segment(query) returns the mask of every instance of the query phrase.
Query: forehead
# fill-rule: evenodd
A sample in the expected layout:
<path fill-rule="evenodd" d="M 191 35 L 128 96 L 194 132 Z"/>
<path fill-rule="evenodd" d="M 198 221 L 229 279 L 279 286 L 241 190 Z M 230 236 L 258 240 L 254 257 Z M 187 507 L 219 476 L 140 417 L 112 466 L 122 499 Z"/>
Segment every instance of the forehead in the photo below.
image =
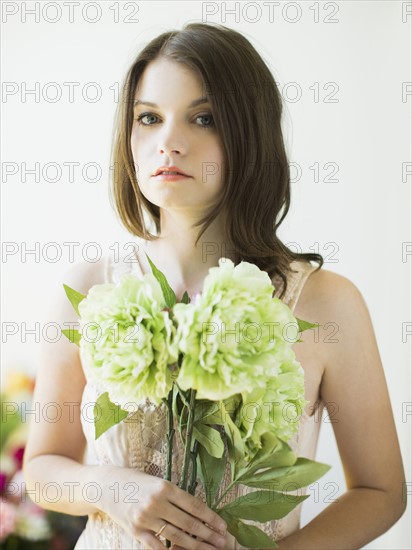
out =
<path fill-rule="evenodd" d="M 195 99 L 206 95 L 202 80 L 198 73 L 185 65 L 169 59 L 163 58 L 158 58 L 147 65 L 136 87 L 134 98 L 158 104 L 171 102 L 175 103 L 181 100 L 187 103 L 187 99 Z"/>

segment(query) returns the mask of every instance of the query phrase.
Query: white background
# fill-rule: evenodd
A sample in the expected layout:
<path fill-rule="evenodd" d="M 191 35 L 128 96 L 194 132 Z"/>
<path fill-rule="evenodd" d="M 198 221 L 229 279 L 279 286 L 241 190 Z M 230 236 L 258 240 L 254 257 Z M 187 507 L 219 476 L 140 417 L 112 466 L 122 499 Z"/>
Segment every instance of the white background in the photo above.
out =
<path fill-rule="evenodd" d="M 403 163 L 410 163 L 411 84 L 411 46 L 411 3 L 395 1 L 293 2 L 272 2 L 273 19 L 267 2 L 228 3 L 212 2 L 103 2 L 82 2 L 81 6 L 72 5 L 74 20 L 70 23 L 67 3 L 39 2 L 36 16 L 23 12 L 35 8 L 34 2 L 3 2 L 2 47 L 3 80 L 2 201 L 2 324 L 3 334 L 2 371 L 21 368 L 33 373 L 37 367 L 35 334 L 23 337 L 24 327 L 41 329 L 46 322 L 45 307 L 52 288 L 62 283 L 61 276 L 70 264 L 69 247 L 62 243 L 77 242 L 74 260 L 91 259 L 97 250 L 90 248 L 86 259 L 81 248 L 88 242 L 97 242 L 103 255 L 113 254 L 113 245 L 134 241 L 118 222 L 108 200 L 110 143 L 116 102 L 115 91 L 139 49 L 160 32 L 180 28 L 188 21 L 219 22 L 245 34 L 270 66 L 285 98 L 284 128 L 290 161 L 299 165 L 300 175 L 292 185 L 292 207 L 280 234 L 284 241 L 303 251 L 316 250 L 325 255 L 325 268 L 348 277 L 361 290 L 371 314 L 385 371 L 411 494 L 410 443 L 411 415 L 410 368 L 410 336 L 401 336 L 411 322 L 409 277 L 411 269 L 410 218 L 411 175 L 402 175 Z M 331 424 L 323 421 L 316 460 L 334 465 L 303 506 L 302 523 L 306 523 L 346 489 Z M 365 548 L 382 549 L 411 549 L 409 509 L 391 530 Z M 96 173 L 91 167 L 82 174 L 88 163 L 98 163 L 102 172 L 98 181 L 91 182 Z M 326 178 L 332 171 L 325 163 L 334 163 L 338 170 L 333 183 Z M 56 171 L 46 163 L 59 163 L 63 173 L 54 183 Z M 33 173 L 24 174 L 25 167 L 33 170 L 37 161 L 40 171 L 39 182 Z M 101 91 L 101 99 L 93 103 L 95 88 L 87 85 L 93 81 Z M 68 162 L 81 163 L 74 168 L 74 181 L 69 180 Z M 68 82 L 78 83 L 70 100 Z M 14 325 L 18 331 L 14 336 L 6 332 Z M 53 263 L 57 249 L 61 249 L 61 258 Z M 38 87 L 38 96 L 24 92 Z M 315 178 L 315 162 L 319 167 L 319 178 Z M 61 98 L 54 102 L 56 91 L 61 91 Z"/>

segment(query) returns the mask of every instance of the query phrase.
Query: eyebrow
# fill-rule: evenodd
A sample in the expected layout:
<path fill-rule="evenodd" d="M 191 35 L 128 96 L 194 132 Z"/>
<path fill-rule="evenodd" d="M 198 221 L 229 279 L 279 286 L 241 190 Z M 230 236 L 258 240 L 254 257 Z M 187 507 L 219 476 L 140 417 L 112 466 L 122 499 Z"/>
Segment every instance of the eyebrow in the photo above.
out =
<path fill-rule="evenodd" d="M 150 106 L 158 109 L 158 105 L 155 103 L 143 100 L 138 99 L 134 101 L 134 108 L 138 105 L 145 105 Z M 207 98 L 205 97 L 204 97 L 196 99 L 189 104 L 189 108 L 194 107 L 198 105 L 207 103 L 209 102 Z"/>

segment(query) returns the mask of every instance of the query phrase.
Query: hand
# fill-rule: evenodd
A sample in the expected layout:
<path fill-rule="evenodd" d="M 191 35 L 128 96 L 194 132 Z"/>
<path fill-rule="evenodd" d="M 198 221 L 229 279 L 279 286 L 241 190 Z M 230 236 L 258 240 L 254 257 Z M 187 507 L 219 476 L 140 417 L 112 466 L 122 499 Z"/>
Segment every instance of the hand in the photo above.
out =
<path fill-rule="evenodd" d="M 184 491 L 169 481 L 136 470 L 117 467 L 102 467 L 101 479 L 104 487 L 103 498 L 100 507 L 101 511 L 107 514 L 133 537 L 138 539 L 148 548 L 152 550 L 164 550 L 165 546 L 155 534 L 166 524 L 160 536 L 188 550 L 214 550 L 218 548 L 227 548 L 227 534 L 225 522 L 201 500 Z M 113 494 L 113 481 L 119 491 L 116 499 Z M 131 498 L 131 489 L 136 486 L 134 498 Z"/>
<path fill-rule="evenodd" d="M 224 549 L 227 550 L 234 550 L 237 548 L 235 547 L 241 548 L 232 534 L 227 531 L 225 536 L 225 540 Z M 180 545 L 172 544 L 170 550 L 189 550 L 181 545 Z M 206 548 L 206 546 L 199 546 L 199 548 Z M 220 548 L 218 549 L 215 550 L 220 550 Z"/>

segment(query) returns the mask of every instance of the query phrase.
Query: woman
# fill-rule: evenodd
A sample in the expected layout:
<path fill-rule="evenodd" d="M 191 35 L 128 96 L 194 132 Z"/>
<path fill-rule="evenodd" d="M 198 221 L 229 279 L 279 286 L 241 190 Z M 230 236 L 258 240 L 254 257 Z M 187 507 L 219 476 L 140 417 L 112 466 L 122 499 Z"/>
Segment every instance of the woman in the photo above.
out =
<path fill-rule="evenodd" d="M 144 251 L 167 277 L 179 300 L 186 290 L 191 296 L 200 291 L 209 268 L 217 265 L 220 257 L 253 262 L 270 274 L 278 295 L 299 318 L 323 324 L 333 322 L 338 329 L 334 344 L 307 331 L 303 341 L 293 347 L 305 371 L 305 398 L 309 401 L 301 420 L 297 436 L 290 444 L 298 455 L 314 458 L 323 406 L 333 417 L 333 426 L 347 481 L 347 492 L 300 530 L 298 507 L 281 520 L 258 525 L 283 548 L 359 548 L 390 528 L 403 514 L 406 504 L 402 492 L 405 479 L 389 397 L 370 316 L 361 293 L 349 279 L 322 269 L 323 259 L 317 254 L 294 254 L 277 238 L 276 231 L 289 210 L 290 196 L 289 170 L 281 129 L 282 102 L 272 75 L 255 49 L 242 35 L 221 25 L 187 24 L 182 31 L 164 33 L 150 42 L 136 58 L 125 80 L 114 145 L 114 199 L 121 220 L 139 244 L 136 263 L 118 263 L 109 258 L 95 264 L 80 264 L 66 274 L 65 283 L 85 294 L 93 284 L 116 281 L 128 269 L 140 276 L 151 271 Z M 120 423 L 95 442 L 91 418 L 85 412 L 101 392 L 84 375 L 77 347 L 63 341 L 45 346 L 34 399 L 44 405 L 50 401 L 60 404 L 62 414 L 58 421 L 33 423 L 25 457 L 24 470 L 29 490 L 37 492 L 42 507 L 77 515 L 89 514 L 88 523 L 75 548 L 162 548 L 165 537 L 178 549 L 242 548 L 215 513 L 205 505 L 201 486 L 194 497 L 180 490 L 175 484 L 164 480 L 163 438 L 166 429 L 164 409 L 154 407 L 149 398 L 128 423 Z M 53 301 L 52 318 L 77 322 L 64 295 Z M 44 493 L 51 483 L 59 487 L 59 499 L 53 503 Z M 89 445 L 89 461 L 82 463 L 87 441 Z M 309 260 L 319 263 L 316 269 Z"/>

